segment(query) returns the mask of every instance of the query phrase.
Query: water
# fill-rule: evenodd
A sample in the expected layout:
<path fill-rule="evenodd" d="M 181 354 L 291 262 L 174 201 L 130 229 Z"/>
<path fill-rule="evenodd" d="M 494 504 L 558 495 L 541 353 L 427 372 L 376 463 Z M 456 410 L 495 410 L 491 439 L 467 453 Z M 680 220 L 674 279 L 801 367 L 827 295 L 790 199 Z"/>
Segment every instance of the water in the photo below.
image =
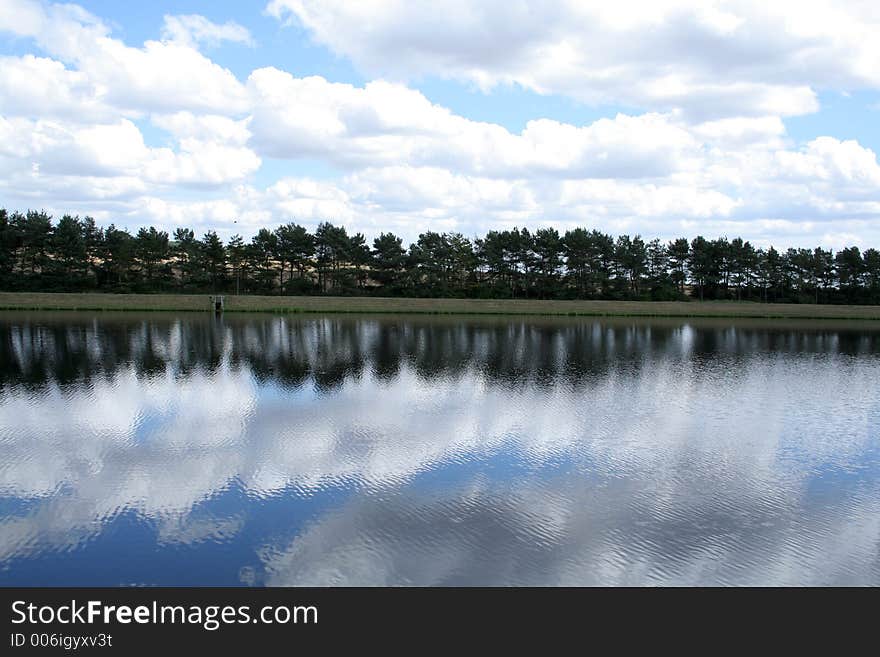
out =
<path fill-rule="evenodd" d="M 778 324 L 752 321 L 322 317 L 0 313 L 0 585 L 541 585 L 880 584 L 880 332 L 869 323 Z"/>

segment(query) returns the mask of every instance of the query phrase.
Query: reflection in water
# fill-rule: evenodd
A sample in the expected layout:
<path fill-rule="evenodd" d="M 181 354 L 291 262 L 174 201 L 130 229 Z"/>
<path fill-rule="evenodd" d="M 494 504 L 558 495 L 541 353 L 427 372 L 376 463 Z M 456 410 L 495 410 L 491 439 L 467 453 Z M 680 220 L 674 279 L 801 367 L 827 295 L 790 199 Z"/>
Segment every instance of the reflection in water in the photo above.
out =
<path fill-rule="evenodd" d="M 4 313 L 0 320 L 0 584 L 880 584 L 880 333 L 869 325 L 788 325 L 727 321 L 296 317 L 235 317 Z"/>

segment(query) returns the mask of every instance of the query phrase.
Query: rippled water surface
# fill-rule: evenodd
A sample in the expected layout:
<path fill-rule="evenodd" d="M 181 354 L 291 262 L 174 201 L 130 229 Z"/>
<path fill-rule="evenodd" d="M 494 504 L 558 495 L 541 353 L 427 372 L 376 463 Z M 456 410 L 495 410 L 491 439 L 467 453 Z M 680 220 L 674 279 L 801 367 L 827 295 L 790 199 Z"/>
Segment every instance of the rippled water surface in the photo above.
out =
<path fill-rule="evenodd" d="M 0 585 L 385 585 L 880 584 L 880 333 L 868 323 L 845 325 L 683 320 L 504 319 L 166 315 L 1 313 L 0 318 Z"/>

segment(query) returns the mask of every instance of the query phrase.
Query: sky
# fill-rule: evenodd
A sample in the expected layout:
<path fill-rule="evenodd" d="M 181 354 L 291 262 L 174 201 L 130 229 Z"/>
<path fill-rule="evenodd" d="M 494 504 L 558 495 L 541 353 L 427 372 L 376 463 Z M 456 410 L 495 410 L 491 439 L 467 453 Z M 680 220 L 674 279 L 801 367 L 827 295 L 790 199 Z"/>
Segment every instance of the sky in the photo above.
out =
<path fill-rule="evenodd" d="M 228 0 L 133 3 L 98 0 L 66 5 L 27 0 L 0 0 L 0 207 L 94 216 L 101 225 L 216 230 L 223 238 L 293 221 L 311 227 L 328 220 L 372 237 L 389 230 L 410 241 L 426 230 L 460 232 L 471 238 L 493 229 L 554 226 L 562 231 L 579 226 L 652 238 L 740 236 L 762 246 L 880 247 L 880 38 L 880 6 L 875 2 L 719 2 L 567 1 L 277 0 L 247 3 Z"/>

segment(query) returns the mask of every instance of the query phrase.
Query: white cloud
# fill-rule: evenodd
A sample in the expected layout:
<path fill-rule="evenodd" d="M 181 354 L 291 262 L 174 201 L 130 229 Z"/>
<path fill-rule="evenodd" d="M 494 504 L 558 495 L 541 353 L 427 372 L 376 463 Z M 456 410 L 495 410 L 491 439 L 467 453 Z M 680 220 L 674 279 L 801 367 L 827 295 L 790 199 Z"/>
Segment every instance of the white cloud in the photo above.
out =
<path fill-rule="evenodd" d="M 138 128 L 130 120 L 122 119 L 115 123 L 84 126 L 48 120 L 15 119 L 6 123 L 10 132 L 18 136 L 11 139 L 14 149 L 8 154 L 19 159 L 38 164 L 40 174 L 49 174 L 116 177 L 135 174 L 149 153 Z"/>
<path fill-rule="evenodd" d="M 818 183 L 837 183 L 837 190 L 842 186 L 846 188 L 854 187 L 868 192 L 873 187 L 880 186 L 880 170 L 875 153 L 871 150 L 863 147 L 854 140 L 841 141 L 831 137 L 820 137 L 808 143 L 801 151 L 778 151 L 776 155 L 781 175 L 787 178 Z"/>
<path fill-rule="evenodd" d="M 174 43 L 147 41 L 142 48 L 132 48 L 112 39 L 101 39 L 93 51 L 90 44 L 75 60 L 80 68 L 106 87 L 108 100 L 118 106 L 143 111 L 173 111 L 188 109 L 235 115 L 245 112 L 248 106 L 245 90 L 232 73 L 216 64 L 192 48 Z"/>
<path fill-rule="evenodd" d="M 768 116 L 764 117 L 737 117 L 705 122 L 691 127 L 694 135 L 716 147 L 737 148 L 759 145 L 769 148 L 780 148 L 784 146 L 785 128 L 783 121 L 777 116 Z"/>
<path fill-rule="evenodd" d="M 636 117 L 621 115 L 580 127 L 545 119 L 530 121 L 521 134 L 513 134 L 496 124 L 471 121 L 432 103 L 419 92 L 397 84 L 377 81 L 360 88 L 347 84 L 331 83 L 320 77 L 297 78 L 275 68 L 254 70 L 247 83 L 253 95 L 254 119 L 251 125 L 257 150 L 273 157 L 323 157 L 345 167 L 371 167 L 383 165 L 445 166 L 452 170 L 488 176 L 509 177 L 552 175 L 562 177 L 612 177 L 641 178 L 667 175 L 692 161 L 700 144 L 669 115 L 647 114 Z"/>
<path fill-rule="evenodd" d="M 250 32 L 244 27 L 233 21 L 228 21 L 223 24 L 217 24 L 200 15 L 165 15 L 162 33 L 163 39 L 180 43 L 184 45 L 195 46 L 199 44 L 216 45 L 224 41 L 228 41 L 253 46 L 254 42 Z"/>
<path fill-rule="evenodd" d="M 83 126 L 50 120 L 0 119 L 0 136 L 6 137 L 4 149 L 0 153 L 0 167 L 7 172 L 9 179 L 0 181 L 0 188 L 7 187 L 18 194 L 47 185 L 53 176 L 65 178 L 78 176 L 89 179 L 99 177 L 143 181 L 136 186 L 124 185 L 117 188 L 121 194 L 143 191 L 148 184 L 164 185 L 187 184 L 217 185 L 243 179 L 260 167 L 260 158 L 246 146 L 190 137 L 181 138 L 178 149 L 147 147 L 139 128 L 127 118 L 114 123 Z"/>
<path fill-rule="evenodd" d="M 277 217 L 277 220 L 304 219 L 314 222 L 331 218 L 337 223 L 356 224 L 358 218 L 352 206 L 349 194 L 334 185 L 311 180 L 282 179 L 265 190 L 265 202 L 272 208 L 271 216 Z"/>
<path fill-rule="evenodd" d="M 36 34 L 40 29 L 45 19 L 41 5 L 31 0 L 5 0 L 0 6 L 0 30 L 19 36 L 28 36 Z"/>
<path fill-rule="evenodd" d="M 817 110 L 816 89 L 880 88 L 880 50 L 874 37 L 880 28 L 880 12 L 874 3 L 728 1 L 715 3 L 633 0 L 615 2 L 558 0 L 537 2 L 450 2 L 439 12 L 431 1 L 380 0 L 353 3 L 342 0 L 271 0 L 267 13 L 303 25 L 316 41 L 349 58 L 368 74 L 408 80 L 428 75 L 469 80 L 486 89 L 499 84 L 516 84 L 543 94 L 563 94 L 588 103 L 618 103 L 660 111 L 681 108 L 694 117 L 801 114 Z"/>
<path fill-rule="evenodd" d="M 150 122 L 179 138 L 193 138 L 211 141 L 219 141 L 244 146 L 252 136 L 248 126 L 250 119 L 234 120 L 224 116 L 206 114 L 202 115 L 196 115 L 190 112 L 183 111 L 165 115 L 153 115 Z"/>
<path fill-rule="evenodd" d="M 10 32 L 21 37 L 30 37 L 49 54 L 75 66 L 102 94 L 103 100 L 125 111 L 174 111 L 184 109 L 211 110 L 217 113 L 238 114 L 248 109 L 245 90 L 232 73 L 213 62 L 187 43 L 147 41 L 142 48 L 131 47 L 109 36 L 110 30 L 97 18 L 76 5 L 43 5 L 36 2 L 20 3 L 28 19 L 19 21 L 12 12 L 0 22 L 0 31 Z"/>
<path fill-rule="evenodd" d="M 104 100 L 105 92 L 101 86 L 95 83 L 83 72 L 66 68 L 62 62 L 48 58 L 25 55 L 20 57 L 0 57 L 0 111 L 7 117 L 16 116 L 50 118 L 61 118 L 71 121 L 86 121 L 105 120 L 117 116 L 118 112 L 109 106 Z"/>
<path fill-rule="evenodd" d="M 183 139 L 180 144 L 180 149 L 176 152 L 167 148 L 155 149 L 150 160 L 144 167 L 144 177 L 151 182 L 171 185 L 181 183 L 215 185 L 238 181 L 259 169 L 261 162 L 259 157 L 249 148 L 232 146 L 193 139 Z"/>
<path fill-rule="evenodd" d="M 220 226 L 231 226 L 243 216 L 241 205 L 233 200 L 228 199 L 182 202 L 169 201 L 161 198 L 147 196 L 138 200 L 142 210 L 134 216 L 134 220 L 126 223 L 133 226 L 151 219 L 155 220 L 161 218 L 162 225 L 169 230 L 179 226 L 210 229 Z M 232 233 L 241 231 L 230 230 L 224 231 L 227 236 Z"/>
<path fill-rule="evenodd" d="M 808 23 L 802 14 L 772 35 L 773 15 L 758 16 L 744 3 L 700 11 L 653 4 L 634 14 L 628 3 L 602 12 L 600 25 L 633 47 L 605 53 L 594 61 L 599 68 L 620 57 L 613 74 L 583 69 L 609 89 L 648 96 L 656 111 L 621 113 L 580 125 L 534 116 L 518 133 L 496 123 L 468 119 L 399 82 L 377 79 L 360 86 L 332 82 L 318 75 L 298 77 L 272 66 L 254 70 L 244 83 L 195 48 L 212 35 L 242 40 L 245 33 L 192 16 L 166 18 L 164 38 L 135 47 L 121 42 L 100 19 L 75 6 L 18 1 L 0 16 L 0 29 L 26 39 L 48 54 L 3 56 L 0 69 L 0 190 L 9 206 L 81 211 L 130 225 L 152 221 L 172 227 L 188 220 L 249 235 L 259 226 L 296 218 L 311 224 L 326 218 L 370 234 L 392 229 L 410 240 L 426 229 L 481 233 L 494 227 L 555 225 L 563 229 L 577 225 L 662 236 L 729 233 L 786 246 L 838 243 L 845 236 L 858 235 L 860 246 L 880 242 L 880 172 L 875 153 L 860 143 L 821 136 L 799 145 L 787 135 L 783 119 L 791 84 L 804 86 L 810 99 L 821 78 L 870 83 L 870 46 L 855 40 L 846 62 L 829 50 L 823 21 Z M 318 39 L 328 11 L 340 19 L 341 34 L 356 13 L 364 32 L 346 48 L 365 48 L 376 39 L 403 39 L 397 59 L 428 74 L 436 55 L 453 75 L 465 71 L 488 86 L 506 79 L 491 67 L 527 69 L 537 82 L 543 61 L 528 58 L 549 44 L 576 60 L 581 46 L 569 33 L 593 9 L 555 5 L 536 11 L 521 3 L 490 24 L 491 3 L 443 13 L 435 31 L 414 14 L 412 24 L 397 24 L 410 5 L 297 6 Z M 675 29 L 696 39 L 713 58 L 729 58 L 730 71 L 714 61 L 694 61 L 691 44 L 668 41 Z M 843 33 L 859 36 L 850 14 L 821 9 Z M 820 66 L 803 48 L 805 38 L 832 59 Z M 645 58 L 642 37 L 660 48 L 665 58 Z M 814 77 L 789 75 L 797 57 Z M 684 94 L 689 104 L 659 102 L 664 95 Z M 497 47 L 499 33 L 517 46 L 511 52 Z M 558 78 L 560 94 L 582 78 Z M 733 57 L 747 35 L 753 49 Z M 853 69 L 847 75 L 825 71 L 831 65 Z M 280 16 L 291 17 L 277 2 L 269 8 Z M 284 164 L 293 162 L 303 174 L 293 176 Z M 271 159 L 271 179 L 261 168 Z"/>

